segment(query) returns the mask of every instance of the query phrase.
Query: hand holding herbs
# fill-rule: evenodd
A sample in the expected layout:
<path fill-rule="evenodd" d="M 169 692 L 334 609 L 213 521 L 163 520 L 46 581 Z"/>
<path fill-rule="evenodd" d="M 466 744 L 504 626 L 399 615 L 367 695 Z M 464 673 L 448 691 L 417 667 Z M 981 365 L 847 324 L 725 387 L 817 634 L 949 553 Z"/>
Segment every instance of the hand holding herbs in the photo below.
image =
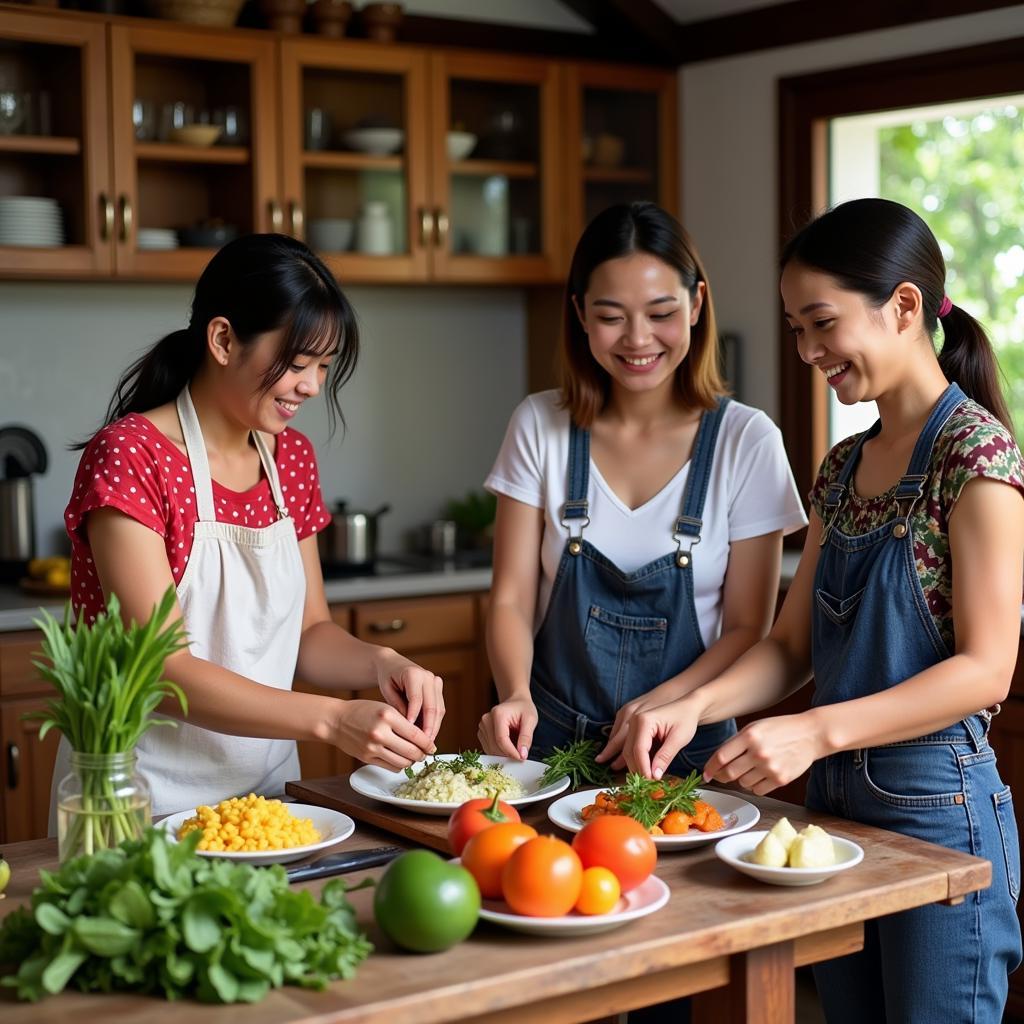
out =
<path fill-rule="evenodd" d="M 323 886 L 318 903 L 308 890 L 291 891 L 282 866 L 259 868 L 195 856 L 198 832 L 175 845 L 158 830 L 148 829 L 142 838 L 68 862 L 56 873 L 40 871 L 41 884 L 33 893 L 30 906 L 17 909 L 0 924 L 0 963 L 18 968 L 0 983 L 16 989 L 19 998 L 35 1001 L 70 987 L 85 992 L 135 991 L 169 998 L 192 997 L 208 1002 L 255 1002 L 284 983 L 321 990 L 331 979 L 351 977 L 373 947 L 357 927 L 344 880 L 334 879 Z"/>
<path fill-rule="evenodd" d="M 571 743 L 563 748 L 556 747 L 550 755 L 542 760 L 548 766 L 541 779 L 541 786 L 547 786 L 568 775 L 573 789 L 580 788 L 583 784 L 594 786 L 610 786 L 613 781 L 612 773 L 606 765 L 598 764 L 594 759 L 600 747 L 594 740 L 580 740 Z"/>

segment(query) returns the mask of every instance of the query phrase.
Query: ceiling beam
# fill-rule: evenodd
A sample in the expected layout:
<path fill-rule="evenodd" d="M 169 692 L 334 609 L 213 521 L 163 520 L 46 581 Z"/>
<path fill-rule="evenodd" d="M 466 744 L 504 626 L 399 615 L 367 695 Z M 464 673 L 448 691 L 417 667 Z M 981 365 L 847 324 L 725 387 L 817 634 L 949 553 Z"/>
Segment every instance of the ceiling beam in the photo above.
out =
<path fill-rule="evenodd" d="M 855 3 L 822 3 L 818 0 L 791 0 L 783 3 L 678 26 L 679 62 L 685 64 L 778 47 L 810 42 L 930 20 L 969 14 L 1015 5 L 1021 0 L 930 0 L 926 4 L 916 0 L 859 0 Z"/>
<path fill-rule="evenodd" d="M 627 46 L 654 63 L 677 65 L 683 60 L 679 43 L 680 26 L 668 13 L 652 0 L 561 0 L 562 4 L 590 24 L 598 37 L 618 42 L 619 46 Z"/>

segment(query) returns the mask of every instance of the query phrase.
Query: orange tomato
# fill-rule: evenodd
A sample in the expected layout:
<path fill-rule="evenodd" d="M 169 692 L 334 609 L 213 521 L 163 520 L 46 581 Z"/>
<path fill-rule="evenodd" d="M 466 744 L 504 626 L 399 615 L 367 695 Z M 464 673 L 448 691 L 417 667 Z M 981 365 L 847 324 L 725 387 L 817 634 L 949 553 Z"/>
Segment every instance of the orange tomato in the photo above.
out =
<path fill-rule="evenodd" d="M 502 892 L 511 909 L 518 914 L 534 917 L 558 917 L 569 913 L 575 905 L 581 892 L 583 868 L 579 858 L 569 844 L 552 836 L 539 836 L 518 847 L 507 862 L 502 873 Z"/>
<path fill-rule="evenodd" d="M 618 878 L 623 894 L 638 886 L 653 872 L 657 859 L 657 852 L 653 839 L 639 822 L 627 816 L 617 815 L 603 815 L 595 818 L 584 826 L 574 837 L 572 844 L 584 867 L 601 866 L 610 869 Z"/>
<path fill-rule="evenodd" d="M 499 899 L 502 895 L 502 872 L 507 862 L 519 846 L 537 837 L 536 829 L 520 822 L 509 822 L 491 826 L 478 833 L 469 840 L 462 852 L 461 863 L 474 877 L 484 898 Z"/>
<path fill-rule="evenodd" d="M 602 915 L 611 912 L 617 904 L 621 894 L 621 887 L 615 874 L 605 867 L 593 866 L 583 870 L 581 890 L 574 909 L 584 915 Z"/>
<path fill-rule="evenodd" d="M 476 798 L 465 802 L 454 811 L 449 819 L 448 830 L 449 843 L 455 856 L 460 856 L 468 841 L 479 832 L 496 824 L 507 822 L 517 822 L 521 820 L 518 812 L 514 807 L 500 800 L 496 793 L 493 798 Z"/>

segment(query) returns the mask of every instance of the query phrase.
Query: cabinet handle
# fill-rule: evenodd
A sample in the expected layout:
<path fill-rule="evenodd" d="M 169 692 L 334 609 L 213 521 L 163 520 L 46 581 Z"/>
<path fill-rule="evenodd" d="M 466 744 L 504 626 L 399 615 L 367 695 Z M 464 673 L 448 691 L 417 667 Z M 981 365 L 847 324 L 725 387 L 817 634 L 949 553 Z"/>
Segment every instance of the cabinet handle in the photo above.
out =
<path fill-rule="evenodd" d="M 20 769 L 20 751 L 17 745 L 10 741 L 7 746 L 7 761 L 8 789 L 13 790 L 17 788 L 19 783 Z"/>
<path fill-rule="evenodd" d="M 133 224 L 133 207 L 131 202 L 126 195 L 121 195 L 120 200 L 121 230 L 120 235 L 121 241 L 126 242 L 130 240 Z"/>
<path fill-rule="evenodd" d="M 404 619 L 400 618 L 396 618 L 389 621 L 383 622 L 373 622 L 369 623 L 369 628 L 370 632 L 379 634 L 386 633 L 397 633 L 404 629 L 406 624 Z"/>
<path fill-rule="evenodd" d="M 301 204 L 291 200 L 290 206 L 291 234 L 297 238 L 302 238 L 304 230 L 304 214 Z"/>
<path fill-rule="evenodd" d="M 102 241 L 109 241 L 113 235 L 115 223 L 115 207 L 113 202 L 109 196 L 105 193 L 100 193 L 99 200 L 101 210 L 100 233 L 100 237 Z"/>
<path fill-rule="evenodd" d="M 450 224 L 449 217 L 441 208 L 437 208 L 434 213 L 435 227 L 435 244 L 438 246 L 445 246 Z"/>
<path fill-rule="evenodd" d="M 419 211 L 420 221 L 420 243 L 421 247 L 425 247 L 429 246 L 434 228 L 434 217 L 432 212 L 425 207 L 421 207 Z"/>
<path fill-rule="evenodd" d="M 272 231 L 281 232 L 283 227 L 284 219 L 283 210 L 281 204 L 275 200 L 271 200 L 267 203 Z"/>

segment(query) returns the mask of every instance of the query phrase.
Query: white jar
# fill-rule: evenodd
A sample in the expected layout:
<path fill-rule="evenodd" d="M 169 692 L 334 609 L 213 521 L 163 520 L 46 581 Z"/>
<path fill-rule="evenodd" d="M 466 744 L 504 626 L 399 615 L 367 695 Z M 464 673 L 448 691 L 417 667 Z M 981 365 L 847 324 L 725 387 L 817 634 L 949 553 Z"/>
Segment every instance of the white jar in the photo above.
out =
<path fill-rule="evenodd" d="M 358 247 L 361 252 L 376 255 L 385 255 L 393 253 L 393 227 L 386 202 L 381 201 L 366 201 L 358 225 Z"/>

